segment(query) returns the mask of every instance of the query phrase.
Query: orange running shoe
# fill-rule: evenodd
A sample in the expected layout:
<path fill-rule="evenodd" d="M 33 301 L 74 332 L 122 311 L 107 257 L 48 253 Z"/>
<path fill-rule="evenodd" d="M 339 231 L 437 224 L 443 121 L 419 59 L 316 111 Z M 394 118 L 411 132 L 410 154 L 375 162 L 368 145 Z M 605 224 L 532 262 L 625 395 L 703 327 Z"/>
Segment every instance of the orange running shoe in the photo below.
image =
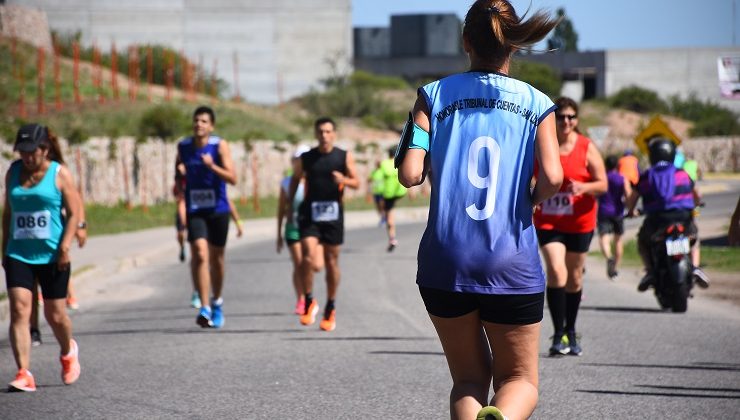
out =
<path fill-rule="evenodd" d="M 326 331 L 331 331 L 335 330 L 336 326 L 335 314 L 336 310 L 332 309 L 330 313 L 328 318 L 323 318 L 320 323 L 320 329 Z"/>
<path fill-rule="evenodd" d="M 78 310 L 79 308 L 79 304 L 75 296 L 71 295 L 66 298 L 66 305 L 68 309 L 74 310 Z"/>
<path fill-rule="evenodd" d="M 36 387 L 34 378 L 30 371 L 26 369 L 19 369 L 16 375 L 15 380 L 9 383 L 8 388 L 8 392 L 32 392 L 36 391 Z"/>
<path fill-rule="evenodd" d="M 318 303 L 317 303 L 316 299 L 312 299 L 307 312 L 300 317 L 300 321 L 302 325 L 307 325 L 305 326 L 311 325 L 315 323 L 316 314 L 318 313 L 319 309 Z"/>
<path fill-rule="evenodd" d="M 67 355 L 60 356 L 60 361 L 62 365 L 62 380 L 65 385 L 69 385 L 77 381 L 80 375 L 81 368 L 80 367 L 78 354 L 79 350 L 75 339 L 70 339 L 71 347 L 71 352 Z"/>

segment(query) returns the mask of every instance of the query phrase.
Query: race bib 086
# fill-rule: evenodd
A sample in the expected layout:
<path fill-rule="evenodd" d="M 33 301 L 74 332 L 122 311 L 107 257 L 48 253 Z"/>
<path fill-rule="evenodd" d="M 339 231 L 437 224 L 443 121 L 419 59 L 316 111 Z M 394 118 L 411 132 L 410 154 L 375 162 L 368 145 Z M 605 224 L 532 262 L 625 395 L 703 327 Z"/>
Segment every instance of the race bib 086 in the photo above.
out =
<path fill-rule="evenodd" d="M 190 191 L 190 197 L 191 209 L 196 210 L 206 208 L 214 208 L 216 205 L 216 195 L 215 190 L 211 189 L 194 189 Z"/>
<path fill-rule="evenodd" d="M 335 221 L 339 219 L 339 205 L 337 201 L 322 201 L 318 202 L 311 202 L 312 220 L 315 222 L 328 222 Z"/>
<path fill-rule="evenodd" d="M 559 192 L 542 203 L 542 213 L 546 215 L 573 215 L 573 197 L 572 193 L 566 192 Z"/>
<path fill-rule="evenodd" d="M 51 215 L 49 210 L 34 212 L 16 212 L 13 216 L 13 238 L 17 240 L 30 239 L 51 239 L 51 230 L 50 221 Z"/>

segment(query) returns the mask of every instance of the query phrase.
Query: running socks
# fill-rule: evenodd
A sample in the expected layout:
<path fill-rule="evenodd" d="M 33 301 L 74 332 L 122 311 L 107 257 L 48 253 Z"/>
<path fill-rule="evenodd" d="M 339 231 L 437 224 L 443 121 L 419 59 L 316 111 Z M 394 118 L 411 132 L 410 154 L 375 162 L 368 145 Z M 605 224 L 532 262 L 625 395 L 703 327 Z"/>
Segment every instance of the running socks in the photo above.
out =
<path fill-rule="evenodd" d="M 576 332 L 575 326 L 582 295 L 582 289 L 577 292 L 573 293 L 565 293 L 565 304 L 566 332 Z"/>
<path fill-rule="evenodd" d="M 557 334 L 562 334 L 564 331 L 564 325 L 566 309 L 566 297 L 565 288 L 552 288 L 548 287 L 546 295 L 548 305 L 555 332 Z"/>
<path fill-rule="evenodd" d="M 327 303 L 325 307 L 324 319 L 328 319 L 331 313 L 335 308 L 335 300 L 331 299 L 326 301 L 328 302 Z"/>
<path fill-rule="evenodd" d="M 217 299 L 213 299 L 212 301 L 212 305 L 217 306 L 222 306 L 223 304 L 223 299 L 224 298 L 220 297 Z"/>
<path fill-rule="evenodd" d="M 313 300 L 313 296 L 311 292 L 309 292 L 305 294 L 305 303 L 304 314 L 307 314 L 309 310 L 310 305 Z"/>

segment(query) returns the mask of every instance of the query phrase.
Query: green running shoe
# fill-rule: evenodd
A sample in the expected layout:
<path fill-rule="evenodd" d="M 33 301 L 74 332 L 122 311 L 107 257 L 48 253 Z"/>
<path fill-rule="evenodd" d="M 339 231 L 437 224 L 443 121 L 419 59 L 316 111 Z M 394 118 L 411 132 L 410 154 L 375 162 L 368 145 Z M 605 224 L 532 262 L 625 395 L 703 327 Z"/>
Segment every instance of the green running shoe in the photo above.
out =
<path fill-rule="evenodd" d="M 485 406 L 479 411 L 477 415 L 476 420 L 508 420 L 503 414 L 497 407 L 493 406 Z"/>

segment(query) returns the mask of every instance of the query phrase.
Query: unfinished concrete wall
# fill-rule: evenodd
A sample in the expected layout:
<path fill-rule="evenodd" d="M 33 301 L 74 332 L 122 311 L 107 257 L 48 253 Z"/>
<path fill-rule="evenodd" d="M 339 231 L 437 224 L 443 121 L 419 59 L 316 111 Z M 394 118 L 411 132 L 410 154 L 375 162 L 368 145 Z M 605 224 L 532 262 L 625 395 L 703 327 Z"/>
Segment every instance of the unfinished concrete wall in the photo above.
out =
<path fill-rule="evenodd" d="M 740 100 L 725 99 L 720 96 L 717 65 L 718 57 L 726 55 L 740 56 L 740 48 L 686 48 L 638 50 L 606 50 L 606 71 L 605 94 L 610 96 L 626 86 L 635 85 L 657 92 L 661 97 L 666 98 L 672 95 L 680 95 L 683 99 L 693 92 L 701 100 L 710 100 L 734 111 L 740 113 Z"/>
<path fill-rule="evenodd" d="M 269 2 L 257 0 L 215 0 L 209 1 L 177 0 L 9 0 L 8 3 L 37 7 L 47 13 L 50 27 L 62 33 L 82 32 L 82 42 L 86 45 L 96 44 L 105 50 L 114 41 L 119 50 L 133 44 L 162 44 L 184 52 L 195 63 L 202 61 L 209 73 L 216 63 L 218 76 L 232 86 L 227 96 L 239 95 L 249 101 L 261 103 L 275 103 L 302 94 L 331 73 L 330 61 L 339 61 L 348 65 L 352 55 L 352 44 L 350 0 L 273 0 Z"/>

